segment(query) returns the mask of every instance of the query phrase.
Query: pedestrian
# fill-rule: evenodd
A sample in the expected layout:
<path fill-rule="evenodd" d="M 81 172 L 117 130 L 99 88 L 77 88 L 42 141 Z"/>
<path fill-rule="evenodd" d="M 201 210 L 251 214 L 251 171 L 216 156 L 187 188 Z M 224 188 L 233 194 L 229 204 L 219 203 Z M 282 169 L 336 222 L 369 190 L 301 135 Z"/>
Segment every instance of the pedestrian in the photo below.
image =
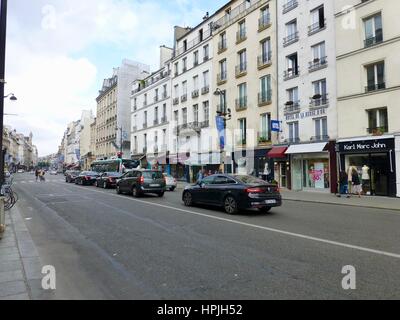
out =
<path fill-rule="evenodd" d="M 40 180 L 41 182 L 45 182 L 45 171 L 43 170 L 41 170 L 39 174 Z"/>
<path fill-rule="evenodd" d="M 353 186 L 352 190 L 354 194 L 358 194 L 358 197 L 361 198 L 362 189 L 361 182 L 358 171 L 357 172 L 356 168 L 353 168 L 352 175 L 352 186 Z"/>
<path fill-rule="evenodd" d="M 37 182 L 39 178 L 39 174 L 40 172 L 38 168 L 36 168 L 35 172 L 36 182 Z"/>
<path fill-rule="evenodd" d="M 348 194 L 348 176 L 346 172 L 345 171 L 341 171 L 339 175 L 339 193 L 338 197 L 340 197 L 343 195 L 347 195 L 347 198 L 351 197 Z"/>
<path fill-rule="evenodd" d="M 204 178 L 204 169 L 200 170 L 197 174 L 196 179 L 198 183 L 202 181 Z"/>

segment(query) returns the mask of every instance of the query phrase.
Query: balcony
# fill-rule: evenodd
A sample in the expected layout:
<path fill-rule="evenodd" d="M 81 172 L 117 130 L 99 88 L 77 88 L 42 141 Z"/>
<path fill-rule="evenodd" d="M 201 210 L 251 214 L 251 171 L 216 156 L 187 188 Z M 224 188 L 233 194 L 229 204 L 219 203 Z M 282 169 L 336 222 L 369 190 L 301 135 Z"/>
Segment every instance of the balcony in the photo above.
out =
<path fill-rule="evenodd" d="M 328 63 L 326 55 L 325 57 L 317 58 L 316 57 L 313 61 L 309 62 L 309 72 L 313 72 L 327 67 Z"/>
<path fill-rule="evenodd" d="M 300 101 L 295 102 L 291 101 L 288 101 L 285 105 L 284 110 L 284 114 L 286 115 L 288 114 L 300 112 L 301 107 L 300 106 Z"/>
<path fill-rule="evenodd" d="M 384 126 L 371 128 L 367 128 L 367 133 L 375 136 L 379 136 L 389 132 L 388 127 L 388 125 Z"/>
<path fill-rule="evenodd" d="M 326 19 L 323 20 L 325 21 L 318 22 L 313 24 L 308 27 L 308 35 L 310 36 L 323 30 L 326 29 Z"/>
<path fill-rule="evenodd" d="M 201 121 L 200 126 L 202 128 L 208 128 L 209 126 L 209 120 L 207 120 L 202 122 Z"/>
<path fill-rule="evenodd" d="M 381 34 L 374 37 L 366 38 L 368 39 L 364 40 L 364 47 L 366 48 L 383 42 L 383 38 L 382 34 Z"/>
<path fill-rule="evenodd" d="M 192 98 L 196 98 L 199 97 L 199 90 L 197 89 L 193 91 L 192 92 Z"/>
<path fill-rule="evenodd" d="M 265 14 L 259 18 L 258 25 L 258 32 L 260 32 L 270 27 L 271 25 L 271 23 L 270 14 Z"/>
<path fill-rule="evenodd" d="M 257 137 L 257 141 L 258 145 L 263 146 L 271 144 L 271 132 L 258 132 Z"/>
<path fill-rule="evenodd" d="M 221 85 L 227 82 L 227 73 L 226 71 L 218 74 L 217 75 L 217 84 L 220 85 Z"/>
<path fill-rule="evenodd" d="M 156 118 L 153 122 L 154 127 L 155 126 L 159 125 L 159 120 L 157 119 Z"/>
<path fill-rule="evenodd" d="M 227 50 L 227 43 L 226 39 L 221 41 L 218 44 L 218 54 L 220 54 Z"/>
<path fill-rule="evenodd" d="M 272 53 L 273 52 L 269 51 L 268 52 L 257 57 L 259 58 L 257 60 L 258 64 L 258 69 L 260 70 L 267 67 L 271 66 L 272 62 Z"/>
<path fill-rule="evenodd" d="M 297 31 L 289 35 L 283 39 L 283 46 L 285 47 L 290 45 L 298 41 L 299 39 L 299 32 Z"/>
<path fill-rule="evenodd" d="M 271 104 L 272 102 L 272 92 L 271 90 L 267 90 L 269 91 L 259 93 L 258 96 L 258 106 L 260 107 Z"/>
<path fill-rule="evenodd" d="M 289 1 L 285 4 L 283 6 L 283 14 L 284 14 L 294 9 L 298 6 L 298 1 L 296 0 L 293 0 Z"/>
<path fill-rule="evenodd" d="M 246 75 L 247 73 L 247 63 L 245 62 L 243 63 L 239 64 L 241 65 L 236 66 L 235 70 L 235 74 L 236 78 L 238 78 Z"/>
<path fill-rule="evenodd" d="M 203 58 L 203 62 L 205 62 L 209 60 L 209 55 L 205 55 Z"/>
<path fill-rule="evenodd" d="M 179 98 L 174 98 L 173 101 L 173 105 L 178 105 L 179 103 Z"/>
<path fill-rule="evenodd" d="M 160 100 L 159 99 L 158 95 L 154 97 L 154 103 L 156 103 Z"/>
<path fill-rule="evenodd" d="M 146 123 L 143 123 L 143 129 L 147 129 L 148 127 L 147 121 Z"/>
<path fill-rule="evenodd" d="M 210 89 L 211 88 L 207 85 L 208 86 L 203 87 L 201 91 L 202 96 L 203 95 L 209 93 Z"/>
<path fill-rule="evenodd" d="M 285 81 L 298 77 L 300 73 L 298 66 L 297 68 L 290 68 L 284 72 L 284 81 Z"/>
<path fill-rule="evenodd" d="M 310 99 L 310 108 L 317 108 L 328 107 L 329 105 L 329 101 L 328 94 L 322 94 L 324 95 L 318 94 L 315 95 L 315 96 Z"/>
<path fill-rule="evenodd" d="M 163 116 L 161 119 L 161 124 L 163 124 L 167 123 L 167 116 Z"/>
<path fill-rule="evenodd" d="M 193 63 L 194 68 L 195 67 L 199 65 L 199 61 L 197 60 L 196 59 Z"/>
<path fill-rule="evenodd" d="M 180 101 L 182 102 L 182 103 L 187 101 L 187 94 L 183 94 L 181 97 Z"/>
<path fill-rule="evenodd" d="M 381 82 L 381 83 L 369 85 L 365 87 L 365 91 L 366 93 L 380 90 L 386 89 L 386 84 L 385 82 Z"/>
<path fill-rule="evenodd" d="M 320 136 L 315 136 L 311 137 L 310 141 L 317 142 L 328 142 L 330 138 L 328 135 L 318 135 Z"/>
<path fill-rule="evenodd" d="M 246 40 L 247 39 L 246 30 L 245 28 L 237 32 L 236 37 L 236 44 L 238 44 Z"/>
<path fill-rule="evenodd" d="M 247 96 L 246 96 L 236 99 L 235 103 L 236 109 L 236 111 L 240 111 L 248 109 L 247 108 Z"/>

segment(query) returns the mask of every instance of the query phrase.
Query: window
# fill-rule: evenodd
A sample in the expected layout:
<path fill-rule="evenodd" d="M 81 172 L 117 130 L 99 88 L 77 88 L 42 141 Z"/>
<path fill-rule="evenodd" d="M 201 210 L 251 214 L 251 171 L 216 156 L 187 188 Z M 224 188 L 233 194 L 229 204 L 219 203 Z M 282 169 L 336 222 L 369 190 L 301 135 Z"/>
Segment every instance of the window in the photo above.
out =
<path fill-rule="evenodd" d="M 197 51 L 196 50 L 193 54 L 194 67 L 195 65 L 196 67 L 199 63 L 199 52 Z"/>
<path fill-rule="evenodd" d="M 299 73 L 298 62 L 298 58 L 297 51 L 296 53 L 286 57 L 287 65 L 288 69 L 286 70 L 284 74 L 285 80 L 295 77 L 300 74 Z"/>
<path fill-rule="evenodd" d="M 163 122 L 166 122 L 167 120 L 167 119 L 166 104 L 163 104 Z"/>
<path fill-rule="evenodd" d="M 182 110 L 182 114 L 183 124 L 187 124 L 188 120 L 187 115 L 187 108 L 183 108 Z"/>
<path fill-rule="evenodd" d="M 155 124 L 158 124 L 158 121 L 159 117 L 158 112 L 159 108 L 157 107 L 155 107 L 154 115 L 155 119 Z"/>
<path fill-rule="evenodd" d="M 182 93 L 183 95 L 187 95 L 187 81 L 183 81 L 185 82 L 182 82 Z"/>
<path fill-rule="evenodd" d="M 246 50 L 242 50 L 242 51 L 238 53 L 239 67 L 238 65 L 239 72 L 243 72 L 247 70 L 247 52 Z"/>
<path fill-rule="evenodd" d="M 369 126 L 368 130 L 367 130 L 369 134 L 377 134 L 375 135 L 386 133 L 388 132 L 388 117 L 387 108 L 379 108 L 381 109 L 377 109 L 367 110 L 368 116 L 368 122 Z"/>
<path fill-rule="evenodd" d="M 203 109 L 204 117 L 204 121 L 208 123 L 209 121 L 209 103 L 210 102 L 206 101 L 204 102 L 203 103 Z"/>
<path fill-rule="evenodd" d="M 312 71 L 326 65 L 327 61 L 326 60 L 326 53 L 325 42 L 323 42 L 318 44 L 311 47 L 313 59 L 314 60 L 310 62 L 310 68 L 309 66 L 310 71 Z"/>
<path fill-rule="evenodd" d="M 183 70 L 181 71 L 186 72 L 187 70 L 187 58 L 183 58 L 182 62 L 183 60 Z"/>
<path fill-rule="evenodd" d="M 322 4 L 322 6 L 311 11 L 311 24 L 309 27 L 309 35 L 311 35 L 321 30 L 325 27 L 325 20 L 324 7 Z"/>
<path fill-rule="evenodd" d="M 328 103 L 327 92 L 327 88 L 326 79 L 322 79 L 314 82 L 312 84 L 314 92 L 314 96 L 311 99 L 311 105 L 314 106 L 318 106 L 325 105 Z"/>
<path fill-rule="evenodd" d="M 245 40 L 246 38 L 246 25 L 244 19 L 243 21 L 239 22 L 238 27 L 237 38 L 237 42 L 240 42 Z"/>
<path fill-rule="evenodd" d="M 299 123 L 297 122 L 293 122 L 288 124 L 289 128 L 289 142 L 291 143 L 295 143 L 299 142 Z"/>
<path fill-rule="evenodd" d="M 270 19 L 269 6 L 267 6 L 263 8 L 260 10 L 259 27 L 259 30 L 264 29 L 270 24 Z"/>
<path fill-rule="evenodd" d="M 271 60 L 271 42 L 269 38 L 260 42 L 261 48 L 261 53 L 260 62 L 263 64 L 269 63 Z"/>
<path fill-rule="evenodd" d="M 293 104 L 291 105 L 297 106 L 299 103 L 299 96 L 298 87 L 294 87 L 287 90 L 288 100 L 288 105 Z"/>
<path fill-rule="evenodd" d="M 235 184 L 237 183 L 232 179 L 224 176 L 219 176 L 214 179 L 213 184 L 218 185 Z"/>
<path fill-rule="evenodd" d="M 227 63 L 226 59 L 223 60 L 219 62 L 220 66 L 219 65 L 220 69 L 220 80 L 222 81 L 227 79 Z"/>
<path fill-rule="evenodd" d="M 174 66 L 175 70 L 175 76 L 179 75 L 179 64 L 177 61 Z"/>
<path fill-rule="evenodd" d="M 218 48 L 218 52 L 220 53 L 226 50 L 224 49 L 227 49 L 227 41 L 226 32 L 224 32 L 220 34 L 220 39 Z"/>
<path fill-rule="evenodd" d="M 163 87 L 163 97 L 164 99 L 167 98 L 168 93 L 167 92 L 167 87 L 166 83 Z"/>
<path fill-rule="evenodd" d="M 286 36 L 284 39 L 284 46 L 286 46 L 297 41 L 298 40 L 297 21 L 298 20 L 294 20 L 286 24 Z"/>
<path fill-rule="evenodd" d="M 327 123 L 327 119 L 325 116 L 324 118 L 314 119 L 315 134 L 315 138 L 312 140 L 320 141 L 324 141 L 328 139 L 328 132 Z"/>
<path fill-rule="evenodd" d="M 365 47 L 366 47 L 379 43 L 383 41 L 383 35 L 382 20 L 381 13 L 380 13 L 365 19 L 364 18 L 365 38 Z"/>
<path fill-rule="evenodd" d="M 194 90 L 198 90 L 199 88 L 199 78 L 198 76 L 194 76 L 193 79 L 193 86 Z"/>
<path fill-rule="evenodd" d="M 174 86 L 174 94 L 175 98 L 179 97 L 179 85 L 178 84 Z"/>
<path fill-rule="evenodd" d="M 260 97 L 259 101 L 260 103 L 264 103 L 270 101 L 271 101 L 271 96 L 272 92 L 271 87 L 271 75 L 269 75 L 262 77 L 260 80 Z"/>
<path fill-rule="evenodd" d="M 209 87 L 209 71 L 205 71 L 204 73 L 203 71 L 203 86 L 204 88 Z"/>
<path fill-rule="evenodd" d="M 198 108 L 199 109 L 197 104 L 193 106 L 193 119 L 195 123 L 198 123 L 199 121 L 199 114 L 198 110 L 199 112 Z"/>
<path fill-rule="evenodd" d="M 270 126 L 271 120 L 271 115 L 268 113 L 264 114 L 263 113 L 260 117 L 260 125 L 259 142 L 264 142 L 271 141 L 271 130 Z"/>
<path fill-rule="evenodd" d="M 243 118 L 238 120 L 239 124 L 240 133 L 239 140 L 240 138 L 239 143 L 244 145 L 245 143 L 246 145 L 247 137 L 247 127 L 246 118 Z"/>
<path fill-rule="evenodd" d="M 144 114 L 144 125 L 147 126 L 147 111 L 145 111 Z"/>
<path fill-rule="evenodd" d="M 209 45 L 205 45 L 204 47 L 203 45 L 203 56 L 204 58 L 203 57 L 204 61 L 205 61 L 209 59 Z"/>
<path fill-rule="evenodd" d="M 239 98 L 237 103 L 237 107 L 240 108 L 245 108 L 247 105 L 247 84 L 245 83 L 243 83 L 238 86 L 238 88 Z"/>
<path fill-rule="evenodd" d="M 366 92 L 374 91 L 377 90 L 384 89 L 386 88 L 385 81 L 385 67 L 384 62 L 381 62 L 366 66 L 367 78 L 367 83 Z"/>

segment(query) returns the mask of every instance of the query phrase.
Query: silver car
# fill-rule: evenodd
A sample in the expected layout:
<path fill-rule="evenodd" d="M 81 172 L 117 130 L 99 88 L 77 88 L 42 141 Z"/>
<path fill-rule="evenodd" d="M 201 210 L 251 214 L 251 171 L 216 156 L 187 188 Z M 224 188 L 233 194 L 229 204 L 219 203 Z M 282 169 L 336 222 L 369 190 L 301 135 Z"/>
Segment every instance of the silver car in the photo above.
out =
<path fill-rule="evenodd" d="M 177 180 L 172 176 L 168 174 L 165 173 L 163 174 L 166 180 L 166 189 L 170 191 L 174 191 L 177 187 Z"/>

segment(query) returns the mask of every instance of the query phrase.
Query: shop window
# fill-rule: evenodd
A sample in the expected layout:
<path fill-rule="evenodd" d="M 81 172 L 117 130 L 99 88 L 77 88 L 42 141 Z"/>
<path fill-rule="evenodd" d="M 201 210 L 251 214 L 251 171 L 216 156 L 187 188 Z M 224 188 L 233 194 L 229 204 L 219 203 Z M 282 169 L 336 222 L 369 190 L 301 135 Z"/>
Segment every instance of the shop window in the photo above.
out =
<path fill-rule="evenodd" d="M 329 174 L 329 159 L 305 159 L 303 162 L 303 185 L 305 188 L 322 189 L 330 189 Z"/>

